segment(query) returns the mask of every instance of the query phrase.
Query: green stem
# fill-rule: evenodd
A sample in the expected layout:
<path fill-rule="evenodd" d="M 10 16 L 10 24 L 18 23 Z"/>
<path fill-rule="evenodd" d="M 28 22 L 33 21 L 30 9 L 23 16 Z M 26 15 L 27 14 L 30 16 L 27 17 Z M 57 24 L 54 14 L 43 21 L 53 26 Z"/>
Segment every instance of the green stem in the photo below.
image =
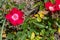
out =
<path fill-rule="evenodd" d="M 1 35 L 0 40 L 2 40 L 2 35 L 5 23 L 5 20 L 4 20 L 1 31 Z"/>

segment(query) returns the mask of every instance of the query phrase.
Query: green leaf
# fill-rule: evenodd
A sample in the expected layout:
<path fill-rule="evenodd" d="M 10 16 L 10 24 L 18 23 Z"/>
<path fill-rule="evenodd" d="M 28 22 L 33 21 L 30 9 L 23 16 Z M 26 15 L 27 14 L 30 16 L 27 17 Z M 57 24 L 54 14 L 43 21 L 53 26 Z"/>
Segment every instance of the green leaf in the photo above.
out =
<path fill-rule="evenodd" d="M 44 2 L 48 2 L 48 0 L 44 0 Z"/>
<path fill-rule="evenodd" d="M 49 0 L 53 3 L 55 3 L 55 0 Z"/>
<path fill-rule="evenodd" d="M 50 34 L 53 34 L 57 31 L 53 29 L 51 27 L 49 31 L 50 31 Z"/>
<path fill-rule="evenodd" d="M 31 34 L 31 31 L 27 31 L 28 38 L 30 38 Z"/>
<path fill-rule="evenodd" d="M 9 9 L 11 6 L 8 4 L 6 4 L 6 9 Z"/>
<path fill-rule="evenodd" d="M 21 37 L 22 36 L 22 32 L 17 32 L 16 36 L 17 34 L 17 37 Z"/>
<path fill-rule="evenodd" d="M 40 22 L 43 20 L 39 17 L 37 17 L 37 21 Z"/>
<path fill-rule="evenodd" d="M 38 2 L 34 5 L 33 6 L 32 8 L 34 8 L 38 6 L 39 4 L 40 6 L 40 2 Z"/>
<path fill-rule="evenodd" d="M 40 5 L 40 9 L 38 10 L 43 10 L 44 6 L 43 2 L 41 0 Z"/>
<path fill-rule="evenodd" d="M 48 20 L 48 26 L 51 26 L 52 25 Z"/>
<path fill-rule="evenodd" d="M 7 39 L 11 39 L 14 38 L 14 35 L 10 33 L 7 34 Z"/>
<path fill-rule="evenodd" d="M 24 29 L 26 29 L 28 26 L 27 22 L 26 24 L 25 22 L 21 27 Z"/>
<path fill-rule="evenodd" d="M 35 38 L 35 32 L 32 32 L 31 35 L 31 40 Z"/>
<path fill-rule="evenodd" d="M 23 4 L 20 4 L 18 8 L 21 9 L 23 9 L 25 7 L 26 3 L 21 3 Z"/>
<path fill-rule="evenodd" d="M 26 34 L 23 34 L 21 38 L 21 40 L 26 40 Z"/>
<path fill-rule="evenodd" d="M 45 29 L 43 29 L 42 31 L 41 29 L 40 35 L 44 35 L 45 33 Z"/>
<path fill-rule="evenodd" d="M 49 36 L 50 35 L 48 30 L 47 32 L 46 30 L 45 35 L 45 36 Z"/>
<path fill-rule="evenodd" d="M 55 23 L 59 28 L 60 26 L 57 21 L 56 23 L 55 21 Z"/>
<path fill-rule="evenodd" d="M 24 32 L 17 32 L 16 36 L 20 39 L 23 40 L 27 39 L 26 38 L 26 33 Z"/>
<path fill-rule="evenodd" d="M 46 27 L 42 24 L 38 24 L 40 23 L 33 22 L 34 24 L 40 28 L 43 28 Z"/>

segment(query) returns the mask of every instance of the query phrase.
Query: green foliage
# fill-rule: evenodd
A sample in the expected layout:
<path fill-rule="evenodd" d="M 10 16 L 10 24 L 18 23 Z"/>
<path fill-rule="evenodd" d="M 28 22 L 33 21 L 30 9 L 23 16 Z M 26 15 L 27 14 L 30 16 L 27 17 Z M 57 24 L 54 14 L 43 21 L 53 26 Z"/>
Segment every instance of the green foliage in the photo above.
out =
<path fill-rule="evenodd" d="M 5 20 L 5 14 L 7 14 L 8 10 L 11 9 L 12 7 L 18 7 L 19 9 L 21 9 L 21 10 L 24 9 L 25 6 L 27 5 L 25 3 L 22 3 L 22 4 L 16 4 L 15 3 L 10 1 L 10 0 L 3 0 L 3 1 L 0 1 L 0 8 L 3 8 L 0 10 L 0 33 L 1 35 L 0 35 L 0 40 L 2 40 L 2 33 L 4 29 L 6 33 L 5 34 L 6 34 L 6 40 L 56 40 L 54 39 L 55 36 L 54 36 L 54 34 L 57 31 L 57 28 L 56 27 L 55 28 L 53 27 L 54 23 L 57 27 L 60 27 L 60 18 L 59 17 L 55 19 L 52 18 L 52 16 L 48 14 L 47 15 L 45 15 L 45 19 L 43 19 L 39 22 L 36 20 L 37 19 L 29 16 L 26 16 L 24 23 L 22 25 L 19 25 L 17 27 L 13 27 L 11 24 L 10 25 L 8 21 Z M 38 7 L 39 10 L 45 10 L 45 8 L 44 8 L 44 2 L 47 2 L 48 0 L 44 0 L 44 2 L 43 1 L 38 2 L 33 6 L 33 8 Z M 55 2 L 53 0 L 50 1 Z M 33 32 L 33 35 L 32 35 Z M 4 1 L 4 3 L 3 2 Z M 13 28 L 11 29 L 11 28 Z M 15 28 L 17 28 L 15 29 Z M 5 5 L 5 6 L 4 5 Z M 4 7 L 3 6 L 4 6 Z M 40 20 L 40 19 L 39 19 Z M 1 31 L 2 30 L 2 31 Z M 33 38 L 32 38 L 33 37 Z"/>
<path fill-rule="evenodd" d="M 39 5 L 39 10 L 43 10 L 44 9 L 44 5 L 42 1 L 38 2 L 31 8 L 33 8 L 38 7 Z"/>
<path fill-rule="evenodd" d="M 18 6 L 19 9 L 23 9 L 26 5 L 26 3 L 23 3 Z"/>
<path fill-rule="evenodd" d="M 10 33 L 8 33 L 7 36 L 7 40 L 10 39 L 10 40 L 14 38 L 14 35 Z"/>
<path fill-rule="evenodd" d="M 40 2 L 38 2 L 32 7 L 34 8 L 38 6 L 39 4 L 40 6 Z"/>
<path fill-rule="evenodd" d="M 44 2 L 48 2 L 48 0 L 44 0 Z"/>

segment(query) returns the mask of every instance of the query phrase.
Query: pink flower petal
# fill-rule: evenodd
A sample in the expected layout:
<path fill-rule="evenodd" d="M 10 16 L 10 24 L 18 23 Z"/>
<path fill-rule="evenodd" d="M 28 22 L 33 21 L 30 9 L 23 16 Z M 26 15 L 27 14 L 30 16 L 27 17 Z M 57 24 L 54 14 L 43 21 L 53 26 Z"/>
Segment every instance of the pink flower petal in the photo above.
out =
<path fill-rule="evenodd" d="M 20 18 L 17 22 L 17 24 L 23 24 L 24 20 L 24 18 Z"/>
<path fill-rule="evenodd" d="M 8 21 L 11 17 L 11 16 L 12 15 L 8 14 L 5 16 Z"/>
<path fill-rule="evenodd" d="M 45 5 L 46 10 L 49 10 L 53 12 L 56 11 L 55 6 L 55 5 L 50 2 L 46 2 Z"/>

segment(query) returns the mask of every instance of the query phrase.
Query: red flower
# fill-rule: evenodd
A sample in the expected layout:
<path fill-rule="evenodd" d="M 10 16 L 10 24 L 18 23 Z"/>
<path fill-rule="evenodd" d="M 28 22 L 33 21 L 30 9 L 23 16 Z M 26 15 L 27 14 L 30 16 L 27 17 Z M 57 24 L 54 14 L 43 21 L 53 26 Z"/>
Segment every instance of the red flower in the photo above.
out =
<path fill-rule="evenodd" d="M 53 11 L 51 12 L 57 11 L 55 9 L 55 5 L 50 2 L 46 2 L 45 4 L 45 8 L 48 10 Z"/>
<path fill-rule="evenodd" d="M 55 0 L 56 2 L 56 10 L 60 10 L 60 0 Z"/>
<path fill-rule="evenodd" d="M 58 4 L 60 4 L 60 0 L 56 0 L 54 1 Z"/>
<path fill-rule="evenodd" d="M 10 21 L 11 24 L 15 26 L 23 23 L 24 22 L 24 18 L 22 17 L 24 17 L 24 13 L 20 10 L 16 9 L 18 8 L 14 8 L 6 15 L 6 19 L 9 21 Z"/>

